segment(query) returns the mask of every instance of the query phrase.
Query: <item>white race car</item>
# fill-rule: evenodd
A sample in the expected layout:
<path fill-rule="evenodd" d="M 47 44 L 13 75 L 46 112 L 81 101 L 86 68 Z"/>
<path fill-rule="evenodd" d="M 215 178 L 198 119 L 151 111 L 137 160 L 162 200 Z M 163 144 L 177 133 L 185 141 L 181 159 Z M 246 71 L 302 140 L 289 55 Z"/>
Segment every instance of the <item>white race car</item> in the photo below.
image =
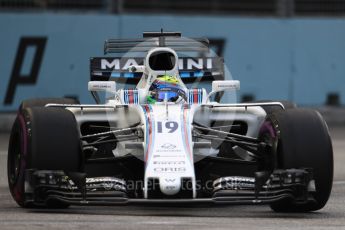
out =
<path fill-rule="evenodd" d="M 8 155 L 8 178 L 10 190 L 15 201 L 22 207 L 67 207 L 71 205 L 108 205 L 157 203 L 190 204 L 198 203 L 221 204 L 269 204 L 274 211 L 312 211 L 320 209 L 325 205 L 331 192 L 333 175 L 333 154 L 331 141 L 326 123 L 317 111 L 297 108 L 293 103 L 268 101 L 262 102 L 225 104 L 217 102 L 224 91 L 235 92 L 241 86 L 238 80 L 224 80 L 224 65 L 221 58 L 206 56 L 210 52 L 208 40 L 204 38 L 194 39 L 183 38 L 179 32 L 146 32 L 142 39 L 110 39 L 105 42 L 105 52 L 114 56 L 91 58 L 91 78 L 88 87 L 98 104 L 81 104 L 73 99 L 30 99 L 22 102 L 11 133 Z M 213 82 L 209 94 L 205 88 L 188 88 L 188 84 L 194 81 Z M 124 80 L 135 88 L 117 87 Z M 101 104 L 101 92 L 105 101 Z"/>

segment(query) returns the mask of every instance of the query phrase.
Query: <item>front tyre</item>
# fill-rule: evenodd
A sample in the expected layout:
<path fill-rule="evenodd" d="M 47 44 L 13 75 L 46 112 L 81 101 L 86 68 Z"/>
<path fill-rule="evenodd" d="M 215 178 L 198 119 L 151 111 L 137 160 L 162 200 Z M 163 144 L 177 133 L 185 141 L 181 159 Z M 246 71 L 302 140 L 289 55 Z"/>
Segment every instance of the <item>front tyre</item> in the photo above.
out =
<path fill-rule="evenodd" d="M 326 123 L 318 112 L 308 109 L 288 109 L 288 110 L 272 114 L 271 119 L 278 135 L 277 163 L 279 168 L 283 169 L 298 168 L 312 168 L 315 184 L 315 192 L 309 192 L 314 201 L 301 204 L 296 203 L 292 200 L 288 199 L 279 201 L 271 204 L 271 208 L 275 211 L 280 212 L 306 212 L 318 210 L 324 207 L 328 200 L 331 192 L 333 179 L 333 153 L 332 144 Z"/>
<path fill-rule="evenodd" d="M 72 172 L 79 172 L 82 168 L 82 160 L 80 148 L 79 134 L 76 121 L 74 115 L 68 110 L 57 108 L 31 107 L 33 108 L 27 108 L 19 112 L 12 129 L 9 143 L 8 156 L 8 182 L 11 194 L 19 206 L 24 207 L 34 207 L 33 203 L 25 196 L 25 172 L 27 169 L 48 170 L 62 170 Z M 55 204 L 50 208 L 61 207 L 67 207 L 67 205 L 61 204 Z"/>

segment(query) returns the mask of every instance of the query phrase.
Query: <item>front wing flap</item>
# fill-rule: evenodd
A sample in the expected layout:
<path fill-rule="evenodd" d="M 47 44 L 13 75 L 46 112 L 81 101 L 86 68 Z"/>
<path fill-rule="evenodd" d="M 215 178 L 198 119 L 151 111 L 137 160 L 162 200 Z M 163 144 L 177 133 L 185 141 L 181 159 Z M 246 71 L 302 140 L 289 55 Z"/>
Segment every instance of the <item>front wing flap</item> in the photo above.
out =
<path fill-rule="evenodd" d="M 213 194 L 209 197 L 203 197 L 192 199 L 145 199 L 137 197 L 127 197 L 126 184 L 124 180 L 113 177 L 85 178 L 85 186 L 80 186 L 80 182 L 73 181 L 70 176 L 62 171 L 32 170 L 26 170 L 26 176 L 25 193 L 27 201 L 39 205 L 43 205 L 52 202 L 60 202 L 73 205 L 93 205 L 97 206 L 102 205 L 107 206 L 116 205 L 139 204 L 156 204 L 160 203 L 171 204 L 253 204 L 267 204 L 284 199 L 292 199 L 298 203 L 314 202 L 310 194 L 315 188 L 311 170 L 307 169 L 290 169 L 286 170 L 276 170 L 267 176 L 262 176 L 267 181 L 259 188 L 262 173 L 256 173 L 256 176 L 252 178 L 248 177 L 233 176 L 220 178 L 214 181 L 213 186 L 214 187 Z"/>

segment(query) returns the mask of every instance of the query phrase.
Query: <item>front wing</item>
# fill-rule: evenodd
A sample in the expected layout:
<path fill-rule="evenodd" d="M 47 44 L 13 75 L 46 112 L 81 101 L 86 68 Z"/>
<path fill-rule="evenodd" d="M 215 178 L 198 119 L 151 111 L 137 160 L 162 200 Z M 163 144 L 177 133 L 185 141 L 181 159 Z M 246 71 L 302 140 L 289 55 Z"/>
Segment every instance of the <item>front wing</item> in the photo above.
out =
<path fill-rule="evenodd" d="M 292 199 L 297 203 L 313 202 L 313 198 L 309 194 L 315 189 L 313 184 L 312 173 L 310 169 L 290 169 L 286 170 L 276 170 L 271 173 L 263 172 L 257 172 L 253 178 L 247 177 L 239 177 L 233 176 L 220 178 L 214 181 L 212 194 L 208 197 L 198 197 L 194 199 L 186 198 L 166 198 L 149 199 L 128 197 L 126 181 L 113 177 L 104 177 L 86 178 L 86 174 L 82 173 L 69 173 L 67 174 L 62 171 L 32 170 L 27 170 L 26 175 L 25 194 L 27 202 L 43 206 L 52 202 L 58 202 L 73 205 L 86 205 L 103 206 L 138 204 L 160 204 L 160 203 L 177 205 L 182 204 L 269 204 L 284 199 Z"/>

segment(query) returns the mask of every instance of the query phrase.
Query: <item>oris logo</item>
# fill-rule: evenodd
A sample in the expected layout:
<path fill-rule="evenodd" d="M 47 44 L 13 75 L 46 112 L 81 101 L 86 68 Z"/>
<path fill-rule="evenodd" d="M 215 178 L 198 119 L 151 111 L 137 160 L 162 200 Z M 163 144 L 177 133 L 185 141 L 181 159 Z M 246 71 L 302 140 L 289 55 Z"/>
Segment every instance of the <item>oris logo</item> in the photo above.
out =
<path fill-rule="evenodd" d="M 177 172 L 186 172 L 186 168 L 184 167 L 158 167 L 153 169 L 155 170 L 153 171 L 158 172 L 170 173 Z"/>

